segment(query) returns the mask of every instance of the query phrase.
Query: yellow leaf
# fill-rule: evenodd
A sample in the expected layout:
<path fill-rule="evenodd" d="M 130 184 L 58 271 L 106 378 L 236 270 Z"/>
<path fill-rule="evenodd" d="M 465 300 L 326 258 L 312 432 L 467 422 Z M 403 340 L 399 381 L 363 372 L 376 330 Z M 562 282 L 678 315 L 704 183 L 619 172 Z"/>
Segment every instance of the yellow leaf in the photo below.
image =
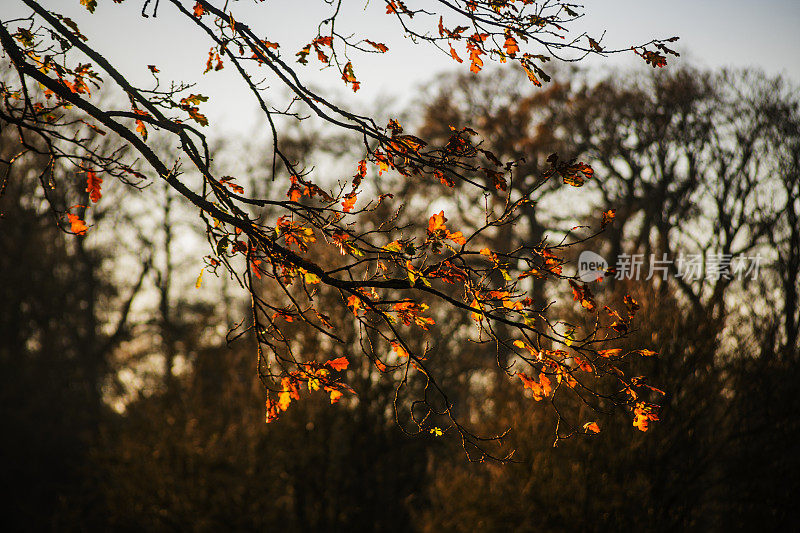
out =
<path fill-rule="evenodd" d="M 306 271 L 302 268 L 301 270 L 303 274 L 305 283 L 310 284 L 316 284 L 321 282 L 321 278 L 316 274 Z"/>
<path fill-rule="evenodd" d="M 330 403 L 333 404 L 337 403 L 342 396 L 343 395 L 341 391 L 337 390 L 331 390 L 329 394 L 330 394 Z"/>

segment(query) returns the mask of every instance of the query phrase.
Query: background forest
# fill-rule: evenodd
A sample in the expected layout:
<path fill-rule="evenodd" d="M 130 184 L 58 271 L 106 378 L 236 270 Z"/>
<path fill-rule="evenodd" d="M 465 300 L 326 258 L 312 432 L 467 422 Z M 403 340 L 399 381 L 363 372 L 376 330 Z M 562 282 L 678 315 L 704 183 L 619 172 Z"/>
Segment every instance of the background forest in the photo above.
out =
<path fill-rule="evenodd" d="M 304 397 L 276 423 L 264 424 L 264 398 L 255 373 L 254 347 L 246 336 L 227 342 L 226 333 L 246 312 L 248 301 L 231 280 L 200 271 L 206 238 L 168 190 L 156 183 L 122 204 L 123 184 L 109 185 L 86 221 L 103 230 L 86 239 L 61 232 L 46 205 L 38 175 L 44 161 L 17 163 L 0 202 L 0 424 L 0 477 L 7 490 L 2 521 L 17 529 L 227 530 L 620 531 L 789 529 L 796 523 L 800 460 L 793 449 L 800 436 L 798 384 L 800 370 L 800 112 L 797 88 L 757 71 L 704 71 L 675 68 L 662 72 L 568 72 L 538 91 L 513 76 L 442 76 L 414 106 L 409 123 L 426 138 L 448 138 L 440 125 L 473 126 L 498 158 L 525 160 L 514 186 L 529 189 L 544 172 L 547 155 L 556 152 L 589 161 L 596 173 L 580 190 L 547 181 L 517 223 L 493 237 L 506 243 L 556 240 L 610 208 L 617 212 L 613 225 L 581 246 L 610 260 L 627 253 L 658 257 L 703 256 L 699 280 L 679 278 L 674 270 L 635 280 L 607 280 L 591 287 L 602 300 L 615 302 L 630 292 L 642 306 L 626 343 L 659 351 L 635 369 L 666 394 L 658 424 L 641 434 L 621 412 L 590 413 L 586 404 L 571 407 L 599 420 L 602 432 L 555 441 L 554 407 L 531 399 L 498 368 L 496 351 L 461 338 L 470 317 L 430 310 L 453 333 L 434 340 L 461 397 L 457 403 L 480 433 L 493 434 L 514 426 L 504 444 L 515 452 L 511 463 L 468 463 L 456 437 L 406 434 L 392 407 L 396 390 L 365 358 L 350 357 L 349 382 L 358 395 L 332 405 L 324 395 Z M 405 200 L 400 220 L 424 220 L 440 202 L 461 228 L 481 224 L 485 198 L 474 188 L 441 189 L 384 174 L 372 185 Z M 240 184 L 267 197 L 270 185 L 258 140 L 229 137 L 216 143 L 215 159 L 241 162 Z M 291 150 L 299 157 L 316 151 L 336 176 L 337 163 L 355 144 L 307 121 L 295 131 Z M 350 335 L 348 345 L 332 345 L 308 329 L 296 329 L 297 340 L 307 352 L 329 351 L 328 359 L 361 353 L 353 317 L 334 316 L 339 331 Z M 760 256 L 760 269 L 748 276 L 713 275 L 708 258 Z M 15 140 L 13 127 L 0 123 L 0 157 L 7 160 Z M 560 299 L 561 313 L 578 323 L 584 319 L 570 298 Z M 59 194 L 81 185 L 62 170 Z M 555 300 L 553 287 L 540 284 L 536 299 Z M 377 209 L 375 221 L 392 215 Z"/>

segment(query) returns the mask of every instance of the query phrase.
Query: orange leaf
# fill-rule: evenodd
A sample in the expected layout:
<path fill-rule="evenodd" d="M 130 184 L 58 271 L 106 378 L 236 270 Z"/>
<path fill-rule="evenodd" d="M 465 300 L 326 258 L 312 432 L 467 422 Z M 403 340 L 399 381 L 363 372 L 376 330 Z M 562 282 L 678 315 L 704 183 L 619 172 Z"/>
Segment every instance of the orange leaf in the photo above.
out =
<path fill-rule="evenodd" d="M 205 12 L 204 8 L 200 2 L 196 2 L 193 12 L 194 12 L 194 16 L 198 18 L 202 17 Z"/>
<path fill-rule="evenodd" d="M 408 352 L 405 349 L 400 343 L 396 342 L 392 342 L 391 344 L 393 350 L 399 357 L 408 358 L 409 356 Z"/>
<path fill-rule="evenodd" d="M 586 423 L 583 427 L 586 432 L 589 433 L 595 433 L 595 434 L 600 432 L 600 428 L 596 422 L 592 422 L 588 423 Z"/>
<path fill-rule="evenodd" d="M 330 390 L 329 395 L 330 393 L 330 403 L 333 404 L 337 403 L 339 400 L 343 395 L 341 391 L 334 389 L 335 390 Z"/>
<path fill-rule="evenodd" d="M 329 366 L 336 371 L 340 371 L 344 370 L 348 368 L 349 362 L 346 357 L 341 357 L 328 361 L 324 364 Z"/>
<path fill-rule="evenodd" d="M 504 47 L 509 55 L 513 57 L 520 50 L 517 41 L 513 37 L 509 35 L 504 43 Z"/>
<path fill-rule="evenodd" d="M 649 429 L 649 423 L 652 421 L 658 421 L 659 419 L 658 415 L 654 413 L 652 405 L 645 404 L 644 402 L 638 402 L 634 410 L 634 416 L 633 426 L 637 427 L 640 431 L 645 432 Z"/>
<path fill-rule="evenodd" d="M 355 295 L 351 295 L 348 299 L 347 306 L 351 308 L 354 314 L 354 315 L 358 316 L 358 311 L 362 306 L 362 302 L 359 297 Z"/>
<path fill-rule="evenodd" d="M 576 364 L 578 365 L 580 369 L 584 371 L 589 373 L 593 372 L 593 367 L 586 361 L 579 357 L 575 357 L 574 359 Z"/>
<path fill-rule="evenodd" d="M 102 195 L 101 190 L 101 185 L 103 181 L 94 171 L 87 171 L 87 185 L 86 192 L 90 192 L 90 198 L 93 202 L 97 202 L 101 199 Z"/>
<path fill-rule="evenodd" d="M 258 266 L 262 261 L 259 259 L 253 259 L 251 262 L 252 271 L 255 276 L 259 279 L 261 279 L 261 270 L 259 266 Z"/>
<path fill-rule="evenodd" d="M 448 234 L 448 238 L 457 244 L 462 245 L 462 246 L 466 244 L 466 240 L 461 231 L 457 232 Z"/>
<path fill-rule="evenodd" d="M 432 215 L 429 220 L 428 233 L 434 234 L 438 230 L 446 230 L 445 225 L 444 225 L 447 219 L 445 218 L 442 210 L 440 213 Z"/>
<path fill-rule="evenodd" d="M 350 212 L 353 208 L 357 198 L 357 195 L 354 193 L 350 193 L 344 196 L 345 200 L 342 203 L 344 213 L 345 212 Z"/>
<path fill-rule="evenodd" d="M 463 61 L 458 55 L 452 45 L 450 45 L 450 51 L 452 58 L 456 60 L 457 62 L 462 63 Z"/>
<path fill-rule="evenodd" d="M 603 228 L 609 224 L 614 221 L 615 215 L 615 211 L 616 210 L 613 209 L 602 212 L 602 216 L 601 227 Z"/>
<path fill-rule="evenodd" d="M 478 73 L 482 69 L 483 61 L 476 55 L 472 53 L 471 60 L 470 71 L 474 73 Z"/>
<path fill-rule="evenodd" d="M 67 218 L 71 225 L 70 231 L 75 234 L 80 235 L 85 235 L 88 228 L 84 221 L 78 216 L 71 213 L 67 213 Z"/>
<path fill-rule="evenodd" d="M 371 41 L 372 40 L 365 39 L 365 42 L 369 44 L 373 47 L 378 50 L 382 53 L 384 53 L 388 51 L 388 47 L 384 44 Z"/>

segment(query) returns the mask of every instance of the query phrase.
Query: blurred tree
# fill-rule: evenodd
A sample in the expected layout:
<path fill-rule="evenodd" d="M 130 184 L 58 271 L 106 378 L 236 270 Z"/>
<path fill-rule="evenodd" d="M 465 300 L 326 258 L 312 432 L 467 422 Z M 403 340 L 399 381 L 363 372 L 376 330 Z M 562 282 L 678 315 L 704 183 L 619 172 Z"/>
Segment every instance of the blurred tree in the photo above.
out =
<path fill-rule="evenodd" d="M 127 288 L 111 285 L 108 274 L 109 252 L 62 232 L 54 222 L 46 204 L 63 205 L 65 195 L 86 195 L 85 191 L 76 191 L 60 166 L 45 174 L 46 159 L 29 154 L 19 156 L 15 127 L 0 121 L 0 171 L 3 176 L 3 192 L 0 203 L 0 271 L 3 277 L 0 287 L 0 407 L 4 430 L 0 445 L 2 482 L 11 489 L 3 501 L 4 523 L 25 530 L 67 527 L 59 522 L 93 515 L 88 507 L 96 495 L 84 482 L 87 470 L 87 454 L 107 408 L 103 402 L 103 387 L 112 350 L 127 336 L 130 305 L 139 290 L 147 266 L 142 267 L 142 275 Z M 102 225 L 103 210 L 96 210 L 93 219 Z M 51 195 L 46 200 L 41 191 Z M 8 163 L 16 157 L 13 167 Z"/>
<path fill-rule="evenodd" d="M 613 262 L 620 253 L 677 257 L 681 254 L 703 254 L 706 258 L 696 280 L 676 278 L 674 271 L 631 287 L 631 280 L 592 284 L 592 291 L 613 302 L 630 290 L 642 308 L 628 339 L 632 346 L 657 345 L 660 355 L 626 368 L 629 375 L 647 374 L 649 383 L 667 391 L 655 440 L 627 436 L 618 418 L 600 415 L 603 432 L 590 442 L 585 439 L 560 442 L 555 450 L 544 429 L 564 406 L 553 400 L 554 412 L 530 412 L 527 398 L 491 388 L 487 393 L 498 409 L 491 421 L 516 428 L 511 437 L 522 463 L 501 468 L 479 468 L 442 459 L 432 473 L 431 508 L 419 517 L 427 529 L 463 529 L 474 523 L 488 530 L 659 530 L 692 529 L 715 530 L 786 527 L 792 515 L 785 495 L 792 494 L 797 464 L 789 450 L 797 434 L 795 394 L 788 392 L 797 370 L 794 303 L 799 286 L 793 218 L 800 202 L 796 191 L 797 95 L 784 80 L 767 78 L 757 72 L 699 73 L 690 69 L 624 80 L 619 75 L 573 87 L 546 122 L 526 127 L 531 134 L 546 126 L 566 142 L 574 141 L 602 177 L 585 188 L 601 200 L 594 211 L 616 210 L 615 222 L 593 246 Z M 735 275 L 714 277 L 708 264 L 717 254 L 753 256 L 764 253 L 761 274 L 754 279 Z M 485 116 L 506 128 L 508 109 L 486 110 Z M 585 318 L 559 305 L 564 321 L 581 323 Z M 441 89 L 441 93 L 476 90 L 462 87 Z M 649 275 L 646 261 L 640 277 Z"/>

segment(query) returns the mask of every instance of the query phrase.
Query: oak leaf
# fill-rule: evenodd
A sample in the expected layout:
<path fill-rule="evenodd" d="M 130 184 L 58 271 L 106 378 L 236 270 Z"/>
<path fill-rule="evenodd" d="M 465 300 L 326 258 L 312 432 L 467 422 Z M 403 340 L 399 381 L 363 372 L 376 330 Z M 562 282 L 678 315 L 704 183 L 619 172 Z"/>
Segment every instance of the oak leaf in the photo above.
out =
<path fill-rule="evenodd" d="M 86 192 L 89 192 L 89 194 L 91 201 L 96 203 L 101 199 L 102 195 L 101 190 L 101 185 L 104 180 L 93 171 L 90 170 L 86 172 L 87 178 L 87 183 Z"/>
<path fill-rule="evenodd" d="M 348 368 L 349 362 L 346 357 L 338 357 L 340 358 L 333 359 L 326 362 L 325 365 L 329 366 L 336 371 L 340 371 L 344 370 Z"/>
<path fill-rule="evenodd" d="M 80 235 L 85 235 L 88 227 L 82 219 L 76 215 L 71 213 L 67 213 L 67 219 L 71 226 L 70 231 L 75 234 Z"/>

